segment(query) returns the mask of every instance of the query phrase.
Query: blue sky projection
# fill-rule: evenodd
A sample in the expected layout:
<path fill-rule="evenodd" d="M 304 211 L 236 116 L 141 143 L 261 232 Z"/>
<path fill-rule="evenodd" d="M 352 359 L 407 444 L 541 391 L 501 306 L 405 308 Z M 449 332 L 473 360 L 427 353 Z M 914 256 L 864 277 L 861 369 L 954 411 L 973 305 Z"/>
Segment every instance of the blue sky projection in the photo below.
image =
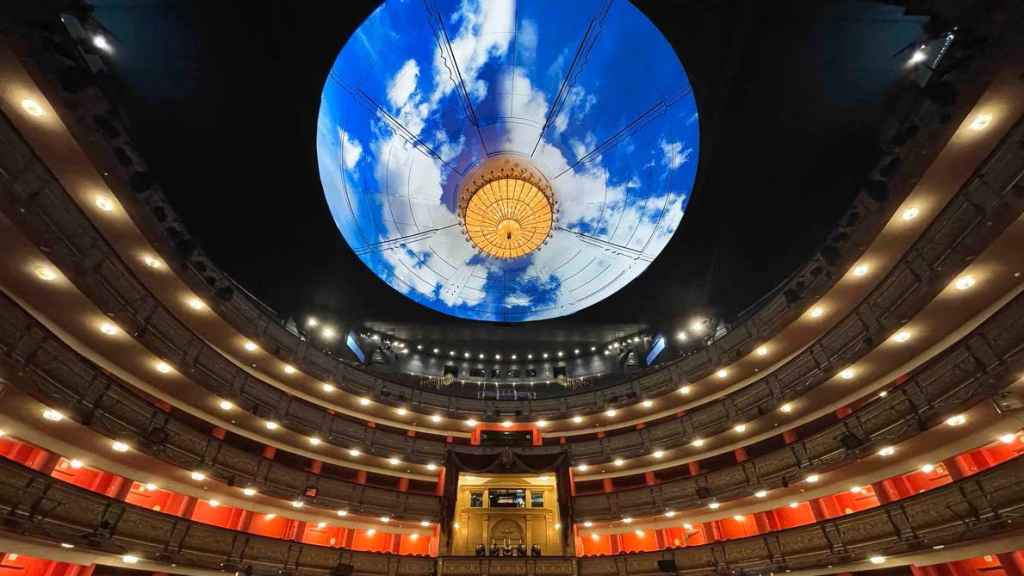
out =
<path fill-rule="evenodd" d="M 457 317 L 495 321 L 525 321 L 565 316 L 602 300 L 635 279 L 663 249 L 679 225 L 692 190 L 699 151 L 699 123 L 692 89 L 675 52 L 649 20 L 626 0 L 388 0 L 359 27 L 338 55 L 323 89 L 317 129 L 317 159 L 327 202 L 340 233 L 364 263 L 393 288 L 423 305 Z M 517 260 L 497 260 L 479 253 L 463 235 L 457 218 L 457 190 L 462 176 L 483 159 L 498 152 L 528 157 L 551 181 L 560 208 L 552 237 L 542 248 Z"/>

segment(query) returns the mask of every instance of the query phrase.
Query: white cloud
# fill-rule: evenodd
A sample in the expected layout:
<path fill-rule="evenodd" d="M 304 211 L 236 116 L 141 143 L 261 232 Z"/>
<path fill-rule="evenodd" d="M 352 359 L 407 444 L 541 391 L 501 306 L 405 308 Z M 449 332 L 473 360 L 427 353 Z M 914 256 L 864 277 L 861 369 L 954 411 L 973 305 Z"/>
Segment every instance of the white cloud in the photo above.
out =
<path fill-rule="evenodd" d="M 683 142 L 668 142 L 664 139 L 659 142 L 663 155 L 662 163 L 671 170 L 675 170 L 688 161 L 693 149 L 689 148 L 683 149 Z"/>
<path fill-rule="evenodd" d="M 595 104 L 598 99 L 592 94 L 588 94 L 581 86 L 574 86 L 569 92 L 562 107 L 554 121 L 554 126 L 556 135 L 565 131 L 569 124 L 570 120 L 577 123 L 581 122 L 583 118 Z"/>
<path fill-rule="evenodd" d="M 477 78 L 480 70 L 490 58 L 504 56 L 507 52 L 513 33 L 515 6 L 514 0 L 463 0 L 459 10 L 452 15 L 452 22 L 459 24 L 459 30 L 450 42 L 454 57 L 468 91 L 476 100 L 486 94 L 486 82 Z M 445 58 L 446 54 L 437 48 L 434 55 L 435 85 L 430 100 L 434 105 L 455 88 Z"/>
<path fill-rule="evenodd" d="M 409 59 L 403 65 L 389 84 L 387 91 L 387 96 L 389 101 L 396 109 L 404 106 L 413 92 L 415 92 L 420 71 L 418 65 L 414 59 Z"/>
<path fill-rule="evenodd" d="M 340 145 L 341 156 L 340 160 L 347 170 L 352 170 L 356 165 L 361 157 L 363 149 L 361 144 L 355 138 L 351 137 L 343 130 L 338 127 L 338 137 Z"/>
<path fill-rule="evenodd" d="M 530 64 L 535 60 L 538 41 L 538 35 L 536 23 L 532 20 L 528 19 L 523 19 L 520 23 L 517 32 L 517 57 L 519 62 L 526 64 Z"/>

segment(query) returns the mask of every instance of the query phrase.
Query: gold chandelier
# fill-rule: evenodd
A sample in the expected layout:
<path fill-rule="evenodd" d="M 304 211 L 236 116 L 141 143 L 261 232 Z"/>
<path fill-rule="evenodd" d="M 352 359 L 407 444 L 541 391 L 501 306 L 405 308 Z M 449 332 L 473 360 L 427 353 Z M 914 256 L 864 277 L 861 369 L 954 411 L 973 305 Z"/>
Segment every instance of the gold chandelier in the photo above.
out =
<path fill-rule="evenodd" d="M 489 159 L 472 171 L 463 181 L 459 196 L 459 213 L 464 232 L 471 243 L 486 255 L 501 259 L 512 259 L 524 256 L 540 248 L 550 235 L 555 221 L 556 207 L 550 185 L 540 172 L 519 157 L 500 156 Z"/>

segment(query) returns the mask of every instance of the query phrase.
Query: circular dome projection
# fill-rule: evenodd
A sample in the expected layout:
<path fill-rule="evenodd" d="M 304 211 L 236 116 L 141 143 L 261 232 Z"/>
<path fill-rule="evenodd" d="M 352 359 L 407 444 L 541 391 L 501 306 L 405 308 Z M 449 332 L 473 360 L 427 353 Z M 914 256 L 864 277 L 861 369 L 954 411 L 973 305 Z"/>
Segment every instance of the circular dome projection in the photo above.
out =
<path fill-rule="evenodd" d="M 699 147 L 698 111 L 688 78 L 672 47 L 648 19 L 626 0 L 422 0 L 387 0 L 353 33 L 334 63 L 323 90 L 317 128 L 317 158 L 326 200 L 338 229 L 361 260 L 393 288 L 425 306 L 461 318 L 494 321 L 527 321 L 565 316 L 605 299 L 637 277 L 665 247 L 681 222 L 694 183 Z"/>

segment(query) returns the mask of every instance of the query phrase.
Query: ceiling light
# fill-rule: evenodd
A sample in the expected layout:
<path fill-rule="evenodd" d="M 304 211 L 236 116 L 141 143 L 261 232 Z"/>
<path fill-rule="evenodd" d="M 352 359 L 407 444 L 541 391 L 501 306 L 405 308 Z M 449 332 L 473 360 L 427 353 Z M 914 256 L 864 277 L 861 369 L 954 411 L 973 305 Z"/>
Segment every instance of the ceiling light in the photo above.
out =
<path fill-rule="evenodd" d="M 725 369 L 721 369 L 716 372 L 717 377 L 725 379 L 728 375 L 728 371 Z"/>
<path fill-rule="evenodd" d="M 395 457 L 391 457 L 388 459 L 388 463 L 393 466 L 398 466 L 401 462 L 400 458 Z"/>
<path fill-rule="evenodd" d="M 1012 433 L 1005 433 L 999 437 L 1000 442 L 1004 444 L 1010 444 L 1014 443 L 1016 439 L 1016 435 Z"/>
<path fill-rule="evenodd" d="M 541 419 L 542 420 L 537 420 L 535 423 L 536 426 L 540 428 L 544 428 L 548 426 L 548 421 Z"/>
<path fill-rule="evenodd" d="M 95 197 L 94 202 L 97 208 L 105 212 L 112 212 L 115 207 L 113 200 L 109 197 L 104 195 L 99 195 Z"/>
<path fill-rule="evenodd" d="M 63 542 L 59 545 L 63 548 L 68 549 L 72 549 L 75 547 L 74 545 L 70 543 Z"/>
<path fill-rule="evenodd" d="M 845 380 L 850 380 L 854 378 L 855 373 L 852 368 L 847 368 L 839 373 L 839 377 Z"/>
<path fill-rule="evenodd" d="M 111 448 L 115 451 L 121 453 L 129 452 L 130 448 L 128 444 L 121 441 L 115 441 L 111 444 Z"/>
<path fill-rule="evenodd" d="M 705 441 L 704 440 L 700 438 L 696 438 L 691 442 L 692 446 L 697 447 L 699 447 L 698 448 L 703 446 Z"/>
<path fill-rule="evenodd" d="M 232 410 L 234 407 L 233 403 L 227 400 L 220 400 L 218 404 L 220 409 L 225 411 Z"/>
<path fill-rule="evenodd" d="M 734 514 L 733 519 L 738 522 L 743 522 L 745 521 L 745 517 L 741 515 L 735 515 Z"/>
<path fill-rule="evenodd" d="M 886 557 L 878 555 L 874 555 L 869 558 L 869 561 L 873 564 L 882 564 L 886 562 Z"/>
<path fill-rule="evenodd" d="M 577 468 L 580 472 L 584 472 L 589 468 L 588 464 L 584 463 L 582 463 L 577 466 Z"/>
<path fill-rule="evenodd" d="M 664 515 L 667 517 L 671 518 L 675 516 L 676 512 L 672 510 L 668 510 L 670 511 L 666 511 Z"/>
<path fill-rule="evenodd" d="M 69 466 L 73 469 L 78 469 L 83 468 L 84 464 L 81 460 L 77 459 L 71 459 L 69 462 Z"/>
<path fill-rule="evenodd" d="M 121 557 L 122 562 L 126 564 L 135 564 L 139 562 L 139 558 L 134 555 L 126 554 Z"/>
<path fill-rule="evenodd" d="M 854 486 L 850 488 L 850 493 L 860 494 L 864 492 L 864 488 L 860 486 Z"/>
<path fill-rule="evenodd" d="M 636 529 L 634 532 L 637 537 L 642 538 L 645 536 L 645 532 L 644 531 L 640 529 Z"/>
<path fill-rule="evenodd" d="M 606 410 L 605 415 L 608 417 L 614 417 L 617 413 L 617 411 L 613 408 L 608 408 L 610 409 Z"/>
<path fill-rule="evenodd" d="M 329 393 L 333 392 L 335 390 L 335 386 L 333 384 L 327 383 L 322 383 L 321 387 L 324 392 Z"/>
<path fill-rule="evenodd" d="M 426 465 L 426 468 L 430 471 L 434 471 L 438 468 L 437 464 L 431 462 Z"/>
<path fill-rule="evenodd" d="M 762 345 L 756 349 L 756 353 L 757 355 L 762 357 L 767 356 L 768 352 L 768 348 L 766 346 Z"/>
<path fill-rule="evenodd" d="M 690 321 L 689 327 L 690 331 L 696 334 L 699 334 L 703 332 L 705 327 L 706 319 L 702 318 L 696 318 Z"/>
<path fill-rule="evenodd" d="M 982 130 L 990 125 L 992 121 L 992 116 L 989 114 L 981 114 L 976 117 L 971 123 L 970 128 L 974 130 Z"/>
<path fill-rule="evenodd" d="M 404 416 L 408 414 L 408 410 L 403 407 L 399 407 L 395 409 L 395 413 L 400 416 Z"/>
<path fill-rule="evenodd" d="M 58 422 L 62 421 L 65 417 L 63 413 L 53 409 L 47 408 L 43 410 L 42 415 L 43 418 L 49 421 Z"/>
<path fill-rule="evenodd" d="M 480 353 L 478 357 L 481 360 L 485 358 L 485 354 L 481 353 Z"/>
<path fill-rule="evenodd" d="M 713 510 L 717 510 L 720 506 L 721 505 L 718 501 L 713 501 L 708 504 L 709 508 Z"/>
<path fill-rule="evenodd" d="M 442 418 L 439 414 L 433 414 L 431 417 L 431 421 L 435 423 L 437 423 L 441 422 Z"/>
<path fill-rule="evenodd" d="M 212 499 L 207 501 L 209 506 L 214 508 L 219 507 L 220 503 L 218 499 Z"/>
<path fill-rule="evenodd" d="M 688 334 L 683 330 L 679 330 L 676 334 L 676 339 L 681 342 L 686 341 L 688 338 Z"/>
<path fill-rule="evenodd" d="M 276 516 L 276 514 L 274 513 L 268 513 L 264 515 L 264 519 L 268 521 L 273 520 Z"/>
<path fill-rule="evenodd" d="M 596 351 L 596 347 L 595 346 L 591 346 L 589 350 L 591 351 L 589 352 L 594 352 Z"/>
<path fill-rule="evenodd" d="M 479 422 L 476 419 L 470 418 L 464 421 L 465 425 L 472 427 L 473 427 L 477 426 Z"/>
<path fill-rule="evenodd" d="M 150 492 L 155 491 L 159 488 L 158 487 L 155 483 L 147 483 L 143 486 L 145 490 Z"/>
<path fill-rule="evenodd" d="M 557 355 L 559 356 L 557 357 L 563 357 L 564 355 L 563 351 L 558 351 Z"/>
<path fill-rule="evenodd" d="M 362 454 L 360 450 L 355 448 L 351 448 L 348 452 L 351 457 L 358 457 Z"/>
<path fill-rule="evenodd" d="M 285 364 L 282 369 L 285 374 L 291 375 L 296 373 L 297 372 L 296 368 L 291 365 L 287 364 Z"/>
<path fill-rule="evenodd" d="M 377 529 L 371 528 L 367 530 L 366 531 L 366 535 L 371 537 L 375 535 Z"/>
<path fill-rule="evenodd" d="M 449 352 L 449 356 L 453 356 L 455 355 L 455 351 L 454 350 L 450 350 Z"/>
<path fill-rule="evenodd" d="M 21 101 L 22 109 L 31 116 L 38 117 L 45 115 L 45 110 L 35 99 L 26 98 Z"/>
<path fill-rule="evenodd" d="M 883 391 L 878 394 L 879 398 L 883 398 L 887 397 L 888 393 L 888 392 L 883 390 Z"/>
<path fill-rule="evenodd" d="M 103 51 L 108 53 L 112 51 L 112 47 L 109 43 L 105 36 L 101 34 L 96 34 L 92 36 L 92 42 L 93 46 Z"/>
<path fill-rule="evenodd" d="M 363 406 L 368 406 L 371 402 L 370 398 L 365 397 L 361 397 L 359 400 L 359 404 Z"/>
<path fill-rule="evenodd" d="M 243 348 L 248 352 L 254 352 L 258 349 L 257 345 L 253 342 L 249 340 L 246 340 L 243 344 Z"/>
<path fill-rule="evenodd" d="M 545 360 L 546 359 L 549 357 L 549 354 L 545 352 L 545 353 L 542 354 L 542 356 Z"/>
<path fill-rule="evenodd" d="M 779 410 L 783 413 L 791 413 L 793 409 L 793 407 L 791 403 L 783 403 L 779 408 Z"/>
<path fill-rule="evenodd" d="M 809 483 L 816 483 L 820 480 L 820 476 L 817 474 L 811 474 L 807 476 L 806 475 L 805 481 Z"/>
<path fill-rule="evenodd" d="M 945 423 L 950 426 L 955 427 L 960 426 L 966 423 L 966 416 L 962 414 L 957 414 L 950 417 L 946 419 Z"/>
<path fill-rule="evenodd" d="M 624 459 L 620 458 L 616 458 L 613 460 L 613 464 L 618 467 L 622 467 L 625 463 Z"/>
<path fill-rule="evenodd" d="M 934 465 L 930 463 L 925 463 L 927 464 L 922 465 L 920 469 L 921 472 L 927 474 L 931 473 L 935 470 L 935 466 Z"/>
<path fill-rule="evenodd" d="M 975 285 L 976 281 L 974 277 L 970 275 L 966 275 L 959 278 L 955 281 L 954 285 L 956 289 L 961 291 L 965 291 L 969 289 Z"/>
<path fill-rule="evenodd" d="M 798 507 L 799 507 L 799 503 L 795 501 L 793 501 L 788 504 L 789 507 L 794 509 Z"/>
<path fill-rule="evenodd" d="M 430 522 L 426 520 L 424 520 L 420 522 L 420 525 L 423 527 L 428 527 L 430 526 Z"/>
<path fill-rule="evenodd" d="M 202 300 L 197 297 L 189 297 L 186 301 L 186 303 L 192 310 L 199 311 L 205 308 L 205 304 Z"/>
<path fill-rule="evenodd" d="M 40 279 L 48 282 L 57 279 L 58 275 L 55 270 L 48 266 L 38 266 L 33 269 L 36 276 Z"/>
<path fill-rule="evenodd" d="M 908 60 L 908 65 L 914 65 L 922 62 L 927 59 L 927 54 L 923 47 L 918 49 L 913 52 Z"/>
<path fill-rule="evenodd" d="M 317 528 L 322 530 L 323 529 L 327 526 L 327 523 L 323 521 L 321 521 L 317 523 Z"/>
<path fill-rule="evenodd" d="M 242 491 L 245 496 L 250 497 L 256 495 L 257 491 L 253 488 L 249 487 L 245 487 Z"/>
<path fill-rule="evenodd" d="M 303 507 L 305 503 L 301 500 L 296 499 L 298 500 L 295 500 L 290 503 L 292 507 L 298 509 Z"/>
<path fill-rule="evenodd" d="M 470 352 L 465 352 L 464 355 L 465 358 L 470 358 L 471 354 Z"/>
<path fill-rule="evenodd" d="M 631 524 L 633 520 L 631 517 L 623 517 L 622 520 L 623 523 L 627 524 Z"/>
<path fill-rule="evenodd" d="M 901 330 L 893 335 L 892 339 L 898 343 L 904 343 L 910 340 L 912 335 L 909 331 L 905 330 Z"/>
<path fill-rule="evenodd" d="M 527 359 L 532 360 L 533 358 L 533 354 L 531 353 L 527 355 Z"/>
<path fill-rule="evenodd" d="M 265 421 L 265 427 L 269 430 L 275 430 L 279 428 L 279 424 L 277 422 L 268 420 L 269 421 Z"/>
<path fill-rule="evenodd" d="M 746 424 L 736 424 L 738 425 L 734 426 L 734 431 L 738 433 L 741 433 L 745 432 L 747 427 Z"/>
<path fill-rule="evenodd" d="M 586 521 L 582 524 L 584 524 L 584 527 L 588 528 L 592 527 L 592 522 L 590 521 Z"/>
<path fill-rule="evenodd" d="M 762 489 L 757 491 L 753 495 L 758 498 L 763 498 L 767 497 L 768 493 L 767 490 Z"/>
<path fill-rule="evenodd" d="M 513 424 L 514 423 L 508 420 L 506 420 L 502 422 L 501 425 L 503 428 L 508 428 L 512 427 Z"/>
<path fill-rule="evenodd" d="M 336 512 L 337 516 L 342 517 L 346 517 L 348 514 L 348 512 L 349 511 L 341 509 L 343 510 L 339 510 Z"/>
<path fill-rule="evenodd" d="M 144 265 L 152 269 L 160 269 L 164 266 L 161 260 L 151 255 L 144 255 L 142 258 Z"/>
<path fill-rule="evenodd" d="M 594 533 L 591 533 L 591 539 L 594 541 L 600 540 L 598 534 Z"/>
<path fill-rule="evenodd" d="M 809 316 L 812 318 L 818 318 L 824 315 L 824 311 L 823 307 L 818 306 L 814 306 L 809 312 Z"/>
<path fill-rule="evenodd" d="M 390 521 L 390 517 L 386 516 L 382 516 L 378 519 L 383 523 L 389 523 Z"/>
<path fill-rule="evenodd" d="M 684 523 L 683 526 L 684 530 L 691 530 L 693 529 L 693 525 L 689 523 Z"/>
<path fill-rule="evenodd" d="M 317 446 L 321 444 L 321 439 L 315 436 L 310 436 L 308 439 L 309 443 L 314 446 Z"/>
<path fill-rule="evenodd" d="M 163 361 L 157 361 L 154 366 L 159 373 L 166 374 L 170 373 L 172 369 L 170 365 Z"/>
<path fill-rule="evenodd" d="M 861 277 L 866 276 L 870 269 L 867 264 L 861 264 L 854 267 L 852 273 L 853 271 L 854 276 Z"/>
<path fill-rule="evenodd" d="M 653 400 L 647 399 L 642 402 L 642 406 L 645 408 L 651 408 L 654 404 Z"/>
<path fill-rule="evenodd" d="M 495 354 L 495 360 L 501 360 L 502 357 L 501 354 Z"/>
<path fill-rule="evenodd" d="M 200 471 L 193 471 L 192 473 L 191 471 L 191 476 L 192 480 L 198 481 L 202 481 L 206 479 L 206 474 Z"/>
<path fill-rule="evenodd" d="M 312 316 L 311 316 L 307 318 L 306 325 L 308 327 L 314 328 L 318 326 L 319 325 L 319 321 L 316 317 Z"/>
<path fill-rule="evenodd" d="M 891 446 L 887 446 L 882 448 L 878 452 L 878 454 L 883 457 L 887 457 L 893 455 L 895 452 L 895 448 Z"/>
<path fill-rule="evenodd" d="M 691 392 L 691 386 L 687 385 L 683 385 L 677 390 L 679 394 L 685 395 L 689 395 Z"/>
<path fill-rule="evenodd" d="M 321 335 L 323 339 L 331 340 L 335 338 L 337 334 L 335 329 L 330 326 L 324 326 L 321 331 Z"/>
<path fill-rule="evenodd" d="M 583 416 L 577 415 L 572 418 L 573 422 L 577 424 L 582 423 L 584 419 L 583 420 Z"/>
<path fill-rule="evenodd" d="M 653 457 L 658 459 L 662 458 L 665 454 L 666 453 L 662 450 L 655 450 L 652 454 Z"/>
<path fill-rule="evenodd" d="M 577 348 L 573 350 L 574 354 L 578 355 L 580 352 L 581 351 Z"/>

